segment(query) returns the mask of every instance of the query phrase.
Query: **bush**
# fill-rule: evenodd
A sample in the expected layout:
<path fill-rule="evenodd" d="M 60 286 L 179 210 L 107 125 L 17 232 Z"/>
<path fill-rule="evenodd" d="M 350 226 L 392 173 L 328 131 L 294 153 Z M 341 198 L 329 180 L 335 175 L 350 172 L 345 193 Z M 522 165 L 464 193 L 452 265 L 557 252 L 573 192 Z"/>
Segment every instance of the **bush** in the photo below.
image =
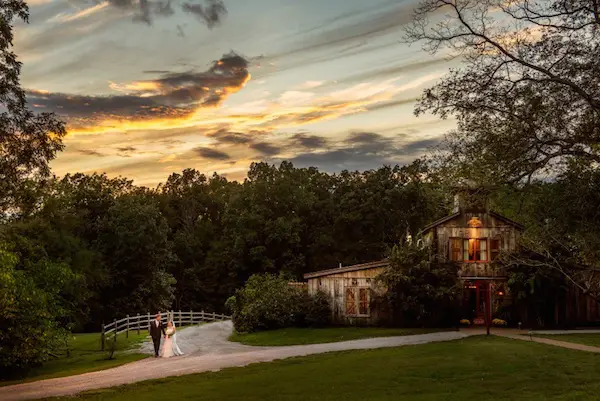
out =
<path fill-rule="evenodd" d="M 459 266 L 455 263 L 443 261 L 429 255 L 429 249 L 420 247 L 414 244 L 395 246 L 392 251 L 390 259 L 390 267 L 378 276 L 378 282 L 388 289 L 382 298 L 390 312 L 390 324 L 401 326 L 417 326 L 440 327 L 455 325 L 459 317 L 458 299 L 460 292 L 460 285 L 458 279 L 458 270 Z"/>
<path fill-rule="evenodd" d="M 264 274 L 251 276 L 243 288 L 237 291 L 235 295 L 229 298 L 225 305 L 231 312 L 234 326 L 237 332 L 251 332 L 289 327 L 322 326 L 328 322 L 330 311 L 326 294 L 318 294 L 313 298 L 302 290 L 289 286 L 288 281 L 281 277 Z"/>
<path fill-rule="evenodd" d="M 315 295 L 311 296 L 305 293 L 304 296 L 307 301 L 306 303 L 304 323 L 310 327 L 324 327 L 330 322 L 331 312 L 328 295 L 321 291 L 318 291 Z"/>
<path fill-rule="evenodd" d="M 58 322 L 64 311 L 60 302 L 59 291 L 71 276 L 70 272 L 65 266 L 44 261 L 30 267 L 30 271 L 16 270 L 17 256 L 7 251 L 0 243 L 0 377 L 7 377 L 18 374 L 33 366 L 39 365 L 46 361 L 64 342 L 66 331 L 58 326 Z"/>

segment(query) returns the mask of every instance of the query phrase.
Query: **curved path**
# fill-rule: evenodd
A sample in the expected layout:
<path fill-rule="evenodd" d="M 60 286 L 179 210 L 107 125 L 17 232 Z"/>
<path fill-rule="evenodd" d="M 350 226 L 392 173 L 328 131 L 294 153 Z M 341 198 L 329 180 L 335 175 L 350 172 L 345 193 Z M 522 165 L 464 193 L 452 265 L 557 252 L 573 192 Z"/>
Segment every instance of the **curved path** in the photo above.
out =
<path fill-rule="evenodd" d="M 252 347 L 226 341 L 233 329 L 230 320 L 181 330 L 178 334 L 178 343 L 183 352 L 187 352 L 185 356 L 166 359 L 150 358 L 110 369 L 73 376 L 46 380 L 3 387 L 0 387 L 0 400 L 7 401 L 33 399 L 47 397 L 72 395 L 84 391 L 121 385 L 157 378 L 218 370 L 229 367 L 237 367 L 260 362 L 268 362 L 280 359 L 337 351 L 394 347 L 442 341 L 449 341 L 468 337 L 470 333 L 456 332 L 442 332 L 419 335 L 375 338 L 334 343 L 276 347 Z M 144 344 L 143 351 L 148 346 Z"/>

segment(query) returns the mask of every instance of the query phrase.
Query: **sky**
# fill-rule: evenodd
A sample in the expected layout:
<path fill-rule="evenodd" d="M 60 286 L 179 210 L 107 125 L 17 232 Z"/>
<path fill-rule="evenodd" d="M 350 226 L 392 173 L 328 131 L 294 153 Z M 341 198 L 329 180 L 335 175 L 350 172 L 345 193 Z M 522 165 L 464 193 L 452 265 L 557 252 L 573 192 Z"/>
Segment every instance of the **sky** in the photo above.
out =
<path fill-rule="evenodd" d="M 286 159 L 299 167 L 316 166 L 322 171 L 363 170 L 411 162 L 442 138 L 456 123 L 429 115 L 414 117 L 414 103 L 424 89 L 438 82 L 458 61 L 423 52 L 419 45 L 404 44 L 402 28 L 410 22 L 415 0 L 227 0 L 170 0 L 30 0 L 30 24 L 18 23 L 15 29 L 15 50 L 23 64 L 21 81 L 33 110 L 57 112 L 67 124 L 66 149 L 52 162 L 53 174 L 105 172 L 111 177 L 126 176 L 139 185 L 152 186 L 165 181 L 170 174 L 191 167 L 210 176 L 214 171 L 234 180 L 242 180 L 252 162 L 263 161 L 277 164 Z"/>

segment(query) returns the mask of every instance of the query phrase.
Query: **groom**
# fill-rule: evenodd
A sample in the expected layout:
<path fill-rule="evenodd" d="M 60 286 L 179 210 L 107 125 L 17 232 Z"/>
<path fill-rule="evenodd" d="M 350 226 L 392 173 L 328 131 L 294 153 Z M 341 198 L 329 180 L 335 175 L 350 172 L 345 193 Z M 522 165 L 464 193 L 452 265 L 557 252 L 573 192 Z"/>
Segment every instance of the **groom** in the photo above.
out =
<path fill-rule="evenodd" d="M 155 320 L 151 322 L 150 327 L 150 334 L 153 342 L 155 353 L 155 357 L 159 357 L 159 353 L 161 338 L 161 334 L 166 335 L 164 327 L 161 321 L 161 316 L 159 312 L 156 316 Z"/>

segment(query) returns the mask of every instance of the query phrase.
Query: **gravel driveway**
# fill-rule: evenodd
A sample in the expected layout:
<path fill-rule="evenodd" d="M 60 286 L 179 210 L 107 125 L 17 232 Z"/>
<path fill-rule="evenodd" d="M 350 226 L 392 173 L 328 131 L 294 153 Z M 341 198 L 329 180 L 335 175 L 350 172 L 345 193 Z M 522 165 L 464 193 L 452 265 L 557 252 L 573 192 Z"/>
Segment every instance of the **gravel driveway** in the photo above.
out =
<path fill-rule="evenodd" d="M 217 371 L 223 368 L 245 366 L 252 363 L 265 362 L 281 359 L 335 351 L 392 347 L 461 339 L 471 335 L 461 332 L 442 332 L 419 335 L 377 338 L 322 344 L 275 347 L 252 347 L 226 341 L 233 329 L 230 320 L 183 329 L 178 332 L 178 344 L 186 355 L 167 359 L 151 358 L 135 362 L 110 369 L 73 376 L 46 380 L 3 387 L 0 387 L 0 400 L 7 401 L 33 399 L 47 397 L 71 395 L 88 390 L 110 387 L 152 379 L 210 371 Z M 143 344 L 142 351 L 152 353 L 151 344 Z"/>
<path fill-rule="evenodd" d="M 257 347 L 253 347 L 231 342 L 227 340 L 233 330 L 233 326 L 231 321 L 224 321 L 183 328 L 177 330 L 177 344 L 186 357 L 199 354 L 227 354 L 255 350 L 260 349 Z M 154 350 L 152 341 L 149 338 L 141 347 L 139 352 L 150 355 L 154 355 Z"/>

